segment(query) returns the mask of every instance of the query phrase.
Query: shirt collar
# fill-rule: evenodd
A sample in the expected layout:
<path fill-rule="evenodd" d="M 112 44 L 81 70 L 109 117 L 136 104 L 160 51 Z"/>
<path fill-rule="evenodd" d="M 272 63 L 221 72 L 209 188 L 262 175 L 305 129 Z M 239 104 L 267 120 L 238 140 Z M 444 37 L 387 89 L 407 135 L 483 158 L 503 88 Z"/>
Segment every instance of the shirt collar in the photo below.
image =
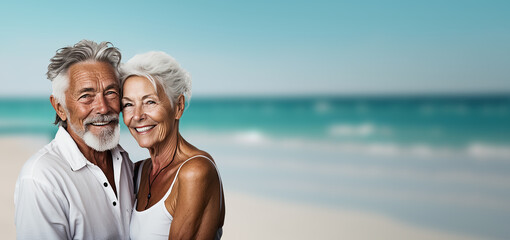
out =
<path fill-rule="evenodd" d="M 67 130 L 60 126 L 56 134 L 55 139 L 60 152 L 65 160 L 68 162 L 72 170 L 75 171 L 79 170 L 84 167 L 88 164 L 93 164 L 87 160 L 79 149 L 76 143 L 67 131 Z M 112 154 L 112 159 L 116 160 L 117 159 L 122 160 L 122 153 L 126 151 L 118 144 L 115 148 L 110 150 Z"/>

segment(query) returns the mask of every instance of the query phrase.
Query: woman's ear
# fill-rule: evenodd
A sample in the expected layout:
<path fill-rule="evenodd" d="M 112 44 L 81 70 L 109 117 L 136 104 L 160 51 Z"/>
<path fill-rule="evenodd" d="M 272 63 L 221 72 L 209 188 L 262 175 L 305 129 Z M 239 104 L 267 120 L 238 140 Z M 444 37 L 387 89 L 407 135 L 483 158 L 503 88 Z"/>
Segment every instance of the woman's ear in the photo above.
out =
<path fill-rule="evenodd" d="M 52 95 L 50 97 L 50 101 L 57 114 L 60 118 L 62 121 L 66 121 L 67 119 L 66 113 L 62 104 L 58 102 L 56 98 Z"/>
<path fill-rule="evenodd" d="M 185 103 L 185 99 L 183 94 L 182 94 L 178 97 L 176 107 L 175 119 L 179 120 L 181 118 L 184 111 Z"/>

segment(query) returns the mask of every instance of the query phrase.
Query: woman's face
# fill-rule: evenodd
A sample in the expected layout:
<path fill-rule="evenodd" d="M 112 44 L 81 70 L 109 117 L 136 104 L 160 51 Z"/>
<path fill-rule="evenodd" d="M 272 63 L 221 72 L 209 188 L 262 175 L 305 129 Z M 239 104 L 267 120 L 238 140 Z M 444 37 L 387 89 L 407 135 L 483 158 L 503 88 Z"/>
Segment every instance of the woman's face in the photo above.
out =
<path fill-rule="evenodd" d="M 132 135 L 141 147 L 146 148 L 156 147 L 160 143 L 166 140 L 171 135 L 172 130 L 176 129 L 178 122 L 175 116 L 175 112 L 168 98 L 158 82 L 158 92 L 147 78 L 139 76 L 132 76 L 127 78 L 123 86 L 123 95 L 122 99 L 123 113 L 123 119 L 125 124 L 129 129 Z"/>

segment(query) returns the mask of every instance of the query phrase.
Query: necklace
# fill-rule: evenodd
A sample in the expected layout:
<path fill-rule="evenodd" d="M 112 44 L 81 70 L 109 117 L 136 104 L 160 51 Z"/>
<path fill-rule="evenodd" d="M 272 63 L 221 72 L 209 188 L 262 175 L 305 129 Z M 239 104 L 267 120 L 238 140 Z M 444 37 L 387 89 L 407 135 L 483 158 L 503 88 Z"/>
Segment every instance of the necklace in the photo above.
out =
<path fill-rule="evenodd" d="M 149 170 L 149 174 L 148 179 L 149 189 L 147 197 L 147 203 L 145 207 L 145 211 L 148 207 L 151 196 L 151 187 L 153 183 L 162 171 L 169 166 L 174 161 L 178 146 L 178 137 L 177 139 L 177 143 L 176 148 L 173 155 L 172 160 L 164 167 L 159 170 L 152 181 L 151 183 L 150 178 L 150 173 L 152 169 L 152 164 L 150 165 L 151 169 Z"/>

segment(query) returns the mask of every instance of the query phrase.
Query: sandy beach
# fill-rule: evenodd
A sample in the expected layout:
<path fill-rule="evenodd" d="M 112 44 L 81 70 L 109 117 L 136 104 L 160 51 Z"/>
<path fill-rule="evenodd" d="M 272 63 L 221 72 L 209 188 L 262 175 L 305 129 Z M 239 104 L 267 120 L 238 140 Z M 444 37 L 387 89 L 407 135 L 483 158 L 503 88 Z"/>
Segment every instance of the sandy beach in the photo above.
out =
<path fill-rule="evenodd" d="M 289 202 L 281 200 L 258 196 L 251 193 L 242 193 L 226 190 L 226 196 L 227 214 L 225 222 L 223 240 L 252 239 L 474 239 L 466 236 L 414 226 L 374 213 L 329 208 L 294 202 Z M 24 162 L 40 148 L 50 140 L 44 138 L 4 136 L 0 138 L 0 142 L 2 157 L 2 171 L 0 182 L 7 191 L 3 191 L 0 198 L 2 215 L 0 222 L 3 239 L 15 239 L 13 192 L 18 173 Z"/>
<path fill-rule="evenodd" d="M 470 237 L 413 226 L 379 215 L 349 210 L 334 209 L 304 204 L 292 203 L 263 198 L 247 194 L 233 193 L 227 193 L 227 217 L 224 229 L 224 239 L 230 240 L 239 239 L 253 240 L 258 239 L 356 239 L 413 239 L 417 240 L 434 239 L 457 240 L 466 239 L 477 239 Z"/>
<path fill-rule="evenodd" d="M 0 200 L 1 212 L 3 213 L 0 218 L 0 226 L 2 230 L 2 239 L 14 239 L 16 238 L 14 222 L 14 189 L 18 174 L 25 161 L 40 148 L 47 144 L 48 139 L 41 137 L 31 137 L 9 136 L 4 136 L 0 138 L 0 149 L 2 160 L 2 165 L 0 177 L 1 188 L 7 190 L 1 191 Z"/>

